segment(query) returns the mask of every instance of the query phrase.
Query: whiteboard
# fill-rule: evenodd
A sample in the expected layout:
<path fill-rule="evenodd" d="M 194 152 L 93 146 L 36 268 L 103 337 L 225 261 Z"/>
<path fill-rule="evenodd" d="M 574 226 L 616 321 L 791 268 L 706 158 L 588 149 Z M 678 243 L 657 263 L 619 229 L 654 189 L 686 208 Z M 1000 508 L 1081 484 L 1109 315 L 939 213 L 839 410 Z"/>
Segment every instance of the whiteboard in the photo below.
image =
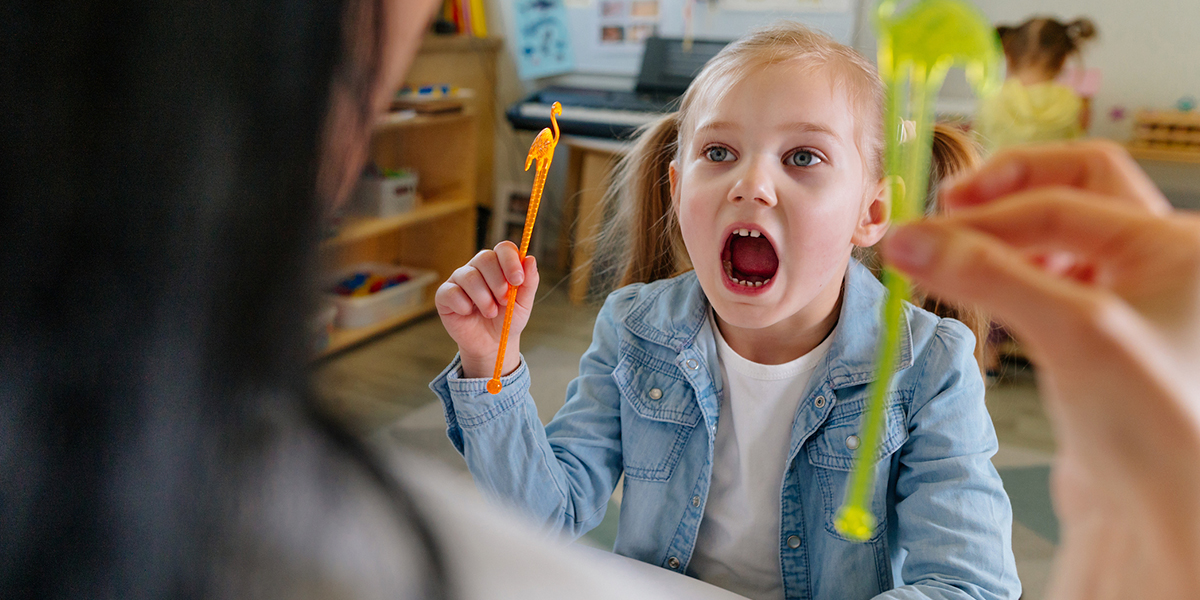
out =
<path fill-rule="evenodd" d="M 693 6 L 693 34 L 695 38 L 733 40 L 753 29 L 781 19 L 795 20 L 822 31 L 843 44 L 853 45 L 857 17 L 854 0 L 695 0 Z M 576 72 L 609 75 L 635 76 L 640 69 L 642 52 L 639 44 L 627 44 L 619 48 L 601 42 L 601 5 L 607 0 L 567 0 L 568 29 L 573 48 Z M 659 0 L 658 33 L 664 37 L 684 37 L 684 9 L 689 0 Z M 798 6 L 800 10 L 790 10 L 787 6 Z M 768 10 L 754 10 L 763 5 Z"/>

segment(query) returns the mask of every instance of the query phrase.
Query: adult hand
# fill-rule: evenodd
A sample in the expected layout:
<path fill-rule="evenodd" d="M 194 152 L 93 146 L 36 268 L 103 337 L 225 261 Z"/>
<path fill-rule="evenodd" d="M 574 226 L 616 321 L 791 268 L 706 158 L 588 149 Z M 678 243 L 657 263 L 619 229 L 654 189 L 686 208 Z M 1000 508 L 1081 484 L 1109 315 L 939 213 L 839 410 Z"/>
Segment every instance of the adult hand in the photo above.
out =
<path fill-rule="evenodd" d="M 949 301 L 977 304 L 1008 325 L 1031 354 L 1059 445 L 1053 480 L 1054 501 L 1064 532 L 1052 596 L 1085 598 L 1190 597 L 1200 586 L 1200 453 L 1200 216 L 1170 212 L 1169 204 L 1125 152 L 1111 143 L 1089 143 L 1038 146 L 1006 152 L 943 193 L 950 215 L 896 229 L 882 244 L 884 258 L 930 292 Z M 1066 260 L 1038 260 L 1048 255 Z"/>

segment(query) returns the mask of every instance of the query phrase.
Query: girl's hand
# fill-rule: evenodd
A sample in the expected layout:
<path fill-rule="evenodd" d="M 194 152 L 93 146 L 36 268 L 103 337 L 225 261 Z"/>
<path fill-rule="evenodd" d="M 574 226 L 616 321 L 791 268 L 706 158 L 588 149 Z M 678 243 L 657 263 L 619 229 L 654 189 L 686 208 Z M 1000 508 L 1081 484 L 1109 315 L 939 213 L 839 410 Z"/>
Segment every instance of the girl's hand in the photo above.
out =
<path fill-rule="evenodd" d="M 948 216 L 897 229 L 883 244 L 884 258 L 940 298 L 979 305 L 1009 326 L 1031 353 L 1059 447 L 1053 477 L 1054 502 L 1064 530 L 1053 596 L 1087 598 L 1184 597 L 1200 589 L 1200 510 L 1200 337 L 1200 217 L 1171 213 L 1169 205 L 1123 149 L 1109 142 L 1034 147 L 1003 153 L 977 173 L 947 190 L 942 199 L 955 210 Z"/>
<path fill-rule="evenodd" d="M 506 298 L 509 285 L 519 286 L 508 339 L 502 374 L 508 375 L 519 366 L 519 336 L 527 323 L 534 300 L 539 278 L 534 257 L 528 255 L 522 265 L 516 245 L 509 241 L 503 241 L 493 250 L 482 250 L 465 265 L 456 270 L 438 289 L 435 295 L 435 304 L 445 328 L 458 345 L 464 378 L 483 378 L 492 376 L 503 328 Z"/>

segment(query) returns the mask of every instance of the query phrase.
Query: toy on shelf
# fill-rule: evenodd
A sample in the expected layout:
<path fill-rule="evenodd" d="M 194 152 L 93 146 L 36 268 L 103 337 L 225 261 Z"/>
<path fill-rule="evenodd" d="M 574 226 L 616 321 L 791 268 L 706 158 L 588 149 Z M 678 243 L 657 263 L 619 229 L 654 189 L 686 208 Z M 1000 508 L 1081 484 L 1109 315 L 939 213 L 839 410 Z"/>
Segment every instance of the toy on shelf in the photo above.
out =
<path fill-rule="evenodd" d="M 352 199 L 346 207 L 348 212 L 367 217 L 388 217 L 405 213 L 414 209 L 417 202 L 418 174 L 415 169 L 382 169 L 371 162 L 361 176 Z"/>
<path fill-rule="evenodd" d="M 328 294 L 325 299 L 336 307 L 335 325 L 340 329 L 355 329 L 370 326 L 405 312 L 419 309 L 425 296 L 426 287 L 437 280 L 436 271 L 376 262 L 366 262 L 349 266 L 337 273 L 331 273 L 322 286 Z"/>
<path fill-rule="evenodd" d="M 464 107 L 463 100 L 474 97 L 472 89 L 461 88 L 447 84 L 428 84 L 419 86 L 406 85 L 399 90 L 394 97 L 391 104 L 391 110 L 412 110 L 419 114 L 427 115 L 460 112 Z"/>
<path fill-rule="evenodd" d="M 339 296 L 364 297 L 406 282 L 411 278 L 407 273 L 398 273 L 387 276 L 374 274 L 360 271 L 340 281 L 332 291 Z"/>
<path fill-rule="evenodd" d="M 552 133 L 550 128 L 544 128 L 537 136 L 531 146 L 525 162 L 525 170 L 528 171 L 533 162 L 537 160 L 537 168 L 527 211 L 525 223 L 519 248 L 519 258 L 523 262 L 527 252 L 542 194 L 560 132 L 555 118 L 562 113 L 562 105 L 556 101 L 551 108 Z M 518 287 L 510 286 L 507 293 L 505 314 L 497 358 L 493 377 L 487 384 L 488 391 L 494 395 L 502 390 L 501 376 L 505 354 Z"/>
<path fill-rule="evenodd" d="M 982 97 L 999 89 L 1003 53 L 995 30 L 978 9 L 963 0 L 917 0 L 897 15 L 897 0 L 882 0 L 876 7 L 874 16 L 878 39 L 878 60 L 880 75 L 885 85 L 885 166 L 893 200 L 891 218 L 894 223 L 906 223 L 923 215 L 931 152 L 935 100 L 950 67 L 961 64 L 977 94 Z M 873 535 L 878 521 L 867 505 L 873 490 L 875 461 L 884 427 L 886 402 L 899 349 L 899 329 L 904 303 L 910 296 L 909 280 L 899 273 L 886 267 L 882 277 L 888 292 L 883 311 L 884 325 L 879 346 L 875 380 L 871 383 L 858 446 L 843 506 L 839 510 L 834 524 L 839 532 L 852 540 L 865 541 Z M 906 115 L 914 124 L 908 126 Z"/>
<path fill-rule="evenodd" d="M 1200 113 L 1169 110 L 1142 110 L 1135 116 L 1134 139 L 1129 146 L 1136 149 L 1163 150 L 1200 153 Z"/>

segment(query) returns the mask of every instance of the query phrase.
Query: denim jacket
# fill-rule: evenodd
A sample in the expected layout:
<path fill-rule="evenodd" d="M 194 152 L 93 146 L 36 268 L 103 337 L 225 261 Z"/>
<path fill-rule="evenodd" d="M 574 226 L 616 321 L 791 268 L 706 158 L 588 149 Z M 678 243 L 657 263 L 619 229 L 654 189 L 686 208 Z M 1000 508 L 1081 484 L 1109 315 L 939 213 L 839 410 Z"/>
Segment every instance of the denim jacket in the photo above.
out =
<path fill-rule="evenodd" d="M 1011 548 L 1011 505 L 990 459 L 997 449 L 997 439 L 984 403 L 984 386 L 973 354 L 974 338 L 964 324 L 906 305 L 894 390 L 887 411 L 886 433 L 878 453 L 872 509 L 880 525 L 867 543 L 850 542 L 834 528 L 834 516 L 842 501 L 854 455 L 846 440 L 858 431 L 874 366 L 884 288 L 865 268 L 853 261 L 845 279 L 840 317 L 830 349 L 813 374 L 793 421 L 788 464 L 781 487 L 780 569 L 787 599 L 949 598 L 1018 599 L 1021 589 Z M 597 318 L 592 344 L 581 359 L 579 376 L 567 388 L 565 406 L 543 427 L 529 393 L 530 379 L 525 363 L 505 379 L 502 392 L 494 397 L 486 391 L 486 380 L 461 378 L 458 358 L 429 386 L 443 400 L 449 435 L 483 492 L 517 505 L 553 530 L 577 537 L 599 524 L 621 473 L 625 475 L 615 552 L 686 574 L 709 491 L 722 383 L 707 301 L 693 272 L 667 280 L 628 286 L 610 294 Z"/>

